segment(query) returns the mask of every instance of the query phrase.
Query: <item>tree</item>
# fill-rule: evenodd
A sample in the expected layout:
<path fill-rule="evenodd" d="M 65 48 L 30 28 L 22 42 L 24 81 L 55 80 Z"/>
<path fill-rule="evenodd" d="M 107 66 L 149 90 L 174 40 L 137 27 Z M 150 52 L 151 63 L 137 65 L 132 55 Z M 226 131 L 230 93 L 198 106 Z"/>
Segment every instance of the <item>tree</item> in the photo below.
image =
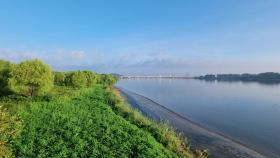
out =
<path fill-rule="evenodd" d="M 8 86 L 8 80 L 10 73 L 11 69 L 11 65 L 8 61 L 0 60 L 0 96 L 4 95 L 8 95 L 6 94 L 10 93 L 10 90 Z"/>
<path fill-rule="evenodd" d="M 65 85 L 65 81 L 66 75 L 62 72 L 54 72 L 54 81 L 55 85 L 61 86 Z"/>
<path fill-rule="evenodd" d="M 78 88 L 82 88 L 87 87 L 87 78 L 85 74 L 86 73 L 84 73 L 81 71 L 76 71 L 78 72 L 73 72 L 71 76 L 71 83 L 73 87 Z"/>
<path fill-rule="evenodd" d="M 114 76 L 110 74 L 101 74 L 99 78 L 98 79 L 98 83 L 103 84 L 108 86 L 112 86 L 113 85 L 117 82 L 117 78 Z"/>
<path fill-rule="evenodd" d="M 70 72 L 72 71 L 68 72 L 65 72 L 65 79 L 64 80 L 65 86 L 72 86 L 72 82 L 71 79 L 72 81 L 72 76 L 74 72 Z"/>
<path fill-rule="evenodd" d="M 19 64 L 13 66 L 10 75 L 9 84 L 12 90 L 20 94 L 27 96 L 34 96 L 44 94 L 50 90 L 52 88 L 53 84 L 53 76 L 52 71 L 50 67 L 39 60 L 35 59 L 36 60 L 29 60 L 22 62 Z"/>
<path fill-rule="evenodd" d="M 93 73 L 95 72 L 89 71 L 83 71 L 84 75 L 85 74 L 87 81 L 87 87 L 91 87 L 95 85 L 97 81 L 97 74 Z"/>

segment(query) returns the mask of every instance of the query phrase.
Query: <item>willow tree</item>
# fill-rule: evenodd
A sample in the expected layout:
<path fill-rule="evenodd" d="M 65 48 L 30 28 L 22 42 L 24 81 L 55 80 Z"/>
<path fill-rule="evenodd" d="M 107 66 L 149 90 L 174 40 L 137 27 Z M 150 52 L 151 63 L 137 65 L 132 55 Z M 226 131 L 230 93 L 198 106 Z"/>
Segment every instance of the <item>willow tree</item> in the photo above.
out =
<path fill-rule="evenodd" d="M 87 87 L 87 78 L 86 74 L 81 71 L 75 71 L 77 72 L 73 72 L 73 74 L 71 76 L 71 82 L 73 87 L 78 88 L 82 88 Z"/>
<path fill-rule="evenodd" d="M 116 77 L 111 74 L 101 74 L 99 78 L 98 79 L 98 83 L 103 84 L 109 86 L 113 86 L 117 81 L 117 77 Z"/>
<path fill-rule="evenodd" d="M 66 76 L 65 76 L 64 72 L 54 72 L 54 81 L 55 85 L 64 86 L 65 84 L 65 80 Z"/>
<path fill-rule="evenodd" d="M 28 96 L 33 96 L 45 94 L 47 92 L 52 88 L 53 84 L 53 75 L 52 71 L 50 67 L 39 60 L 35 59 L 36 60 L 29 60 L 22 62 L 19 64 L 13 66 L 10 75 L 9 84 L 11 89 L 16 92 L 23 95 Z"/>
<path fill-rule="evenodd" d="M 91 87 L 95 85 L 97 81 L 97 74 L 91 71 L 83 71 L 84 75 L 85 74 L 87 82 L 87 87 Z"/>

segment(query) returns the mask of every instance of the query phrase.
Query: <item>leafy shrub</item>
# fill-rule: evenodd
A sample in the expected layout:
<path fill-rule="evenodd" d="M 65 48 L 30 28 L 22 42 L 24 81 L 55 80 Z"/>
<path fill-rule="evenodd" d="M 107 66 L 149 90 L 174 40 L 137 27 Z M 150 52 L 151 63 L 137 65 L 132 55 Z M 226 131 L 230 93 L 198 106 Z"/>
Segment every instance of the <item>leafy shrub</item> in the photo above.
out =
<path fill-rule="evenodd" d="M 76 71 L 78 72 L 73 72 L 71 76 L 71 83 L 73 87 L 78 88 L 82 88 L 87 87 L 87 79 L 86 75 L 82 72 L 80 71 Z"/>
<path fill-rule="evenodd" d="M 114 76 L 110 74 L 100 74 L 98 78 L 98 79 L 97 83 L 109 86 L 113 86 L 117 81 L 117 78 Z"/>
<path fill-rule="evenodd" d="M 65 84 L 65 79 L 66 77 L 64 73 L 62 72 L 54 72 L 54 84 L 60 86 L 64 86 Z"/>
<path fill-rule="evenodd" d="M 96 73 L 89 71 L 83 71 L 84 75 L 85 74 L 87 81 L 87 87 L 91 87 L 95 85 L 97 82 L 98 75 Z"/>
<path fill-rule="evenodd" d="M 12 90 L 20 94 L 27 96 L 36 96 L 41 94 L 45 94 L 47 92 L 52 89 L 53 83 L 53 76 L 51 68 L 47 65 L 43 63 L 39 60 L 35 59 L 36 60 L 29 60 L 22 62 L 18 65 L 14 65 L 10 74 L 11 75 L 9 79 L 9 84 Z"/>
<path fill-rule="evenodd" d="M 0 60 L 0 96 L 2 96 L 6 95 L 10 93 L 10 90 L 8 86 L 8 79 L 10 75 L 11 68 L 11 64 L 7 61 Z"/>

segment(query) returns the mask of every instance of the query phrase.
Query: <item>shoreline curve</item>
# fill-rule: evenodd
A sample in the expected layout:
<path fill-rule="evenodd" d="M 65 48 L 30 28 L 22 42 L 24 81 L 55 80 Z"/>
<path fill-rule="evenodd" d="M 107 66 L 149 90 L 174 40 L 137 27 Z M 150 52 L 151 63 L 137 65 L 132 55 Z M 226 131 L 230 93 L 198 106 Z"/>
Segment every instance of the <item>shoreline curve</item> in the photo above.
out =
<path fill-rule="evenodd" d="M 236 140 L 220 132 L 209 129 L 204 127 L 200 124 L 196 122 L 185 116 L 183 116 L 172 110 L 156 102 L 151 99 L 144 96 L 120 87 L 116 87 L 120 92 L 121 94 L 132 107 L 137 109 L 141 111 L 145 115 L 157 121 L 167 120 L 177 131 L 183 134 L 186 138 L 190 140 L 191 144 L 195 146 L 195 148 L 208 149 L 210 153 L 211 157 L 220 158 L 228 157 L 229 158 L 267 158 L 269 157 L 274 158 L 274 156 L 270 154 L 263 154 L 251 148 L 247 145 Z"/>

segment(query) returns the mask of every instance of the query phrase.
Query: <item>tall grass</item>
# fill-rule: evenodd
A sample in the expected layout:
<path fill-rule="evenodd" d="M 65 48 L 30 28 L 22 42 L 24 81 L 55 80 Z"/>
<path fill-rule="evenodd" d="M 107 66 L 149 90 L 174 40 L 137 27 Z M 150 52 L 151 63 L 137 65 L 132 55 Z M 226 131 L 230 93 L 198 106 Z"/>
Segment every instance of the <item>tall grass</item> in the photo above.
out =
<path fill-rule="evenodd" d="M 0 157 L 12 157 L 13 153 L 12 155 L 11 144 L 10 146 L 11 141 L 15 138 L 19 131 L 21 124 L 20 118 L 16 116 L 12 116 L 7 109 L 0 104 Z"/>
<path fill-rule="evenodd" d="M 137 125 L 137 127 L 151 133 L 152 136 L 166 148 L 171 151 L 174 152 L 182 157 L 193 157 L 193 155 L 189 148 L 189 146 L 186 142 L 185 138 L 180 135 L 181 134 L 176 133 L 174 129 L 166 122 L 156 122 L 144 116 L 137 110 L 131 107 L 121 96 L 118 90 L 109 87 L 106 91 L 107 99 L 107 103 L 111 105 L 116 113 L 120 115 L 128 121 L 132 123 L 133 124 Z"/>

